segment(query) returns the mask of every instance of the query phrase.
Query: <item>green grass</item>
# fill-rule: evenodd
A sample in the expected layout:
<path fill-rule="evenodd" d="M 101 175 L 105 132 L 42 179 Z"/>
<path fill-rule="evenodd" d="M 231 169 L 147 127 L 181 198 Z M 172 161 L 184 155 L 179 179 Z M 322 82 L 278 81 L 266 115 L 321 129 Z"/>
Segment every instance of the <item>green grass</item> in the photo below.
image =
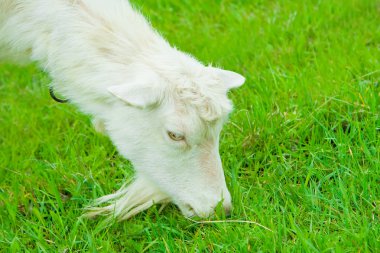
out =
<path fill-rule="evenodd" d="M 174 206 L 167 207 L 160 215 L 156 206 L 128 221 L 105 227 L 100 220 L 81 220 L 82 208 L 94 198 L 118 189 L 133 173 L 130 164 L 119 156 L 108 139 L 93 131 L 89 118 L 79 113 L 73 106 L 57 104 L 47 94 L 48 77 L 33 66 L 23 67 L 1 64 L 0 72 L 0 251 L 9 252 L 234 252 L 380 252 L 380 3 L 374 0 L 295 1 L 291 0 L 270 1 L 194 0 L 139 0 L 134 2 L 170 42 L 200 59 L 244 74 L 248 78 L 245 86 L 230 93 L 236 108 L 222 133 L 221 152 L 228 186 L 233 196 L 234 207 L 231 219 L 255 221 L 269 228 L 272 232 L 252 224 L 195 224 L 184 218 Z"/>

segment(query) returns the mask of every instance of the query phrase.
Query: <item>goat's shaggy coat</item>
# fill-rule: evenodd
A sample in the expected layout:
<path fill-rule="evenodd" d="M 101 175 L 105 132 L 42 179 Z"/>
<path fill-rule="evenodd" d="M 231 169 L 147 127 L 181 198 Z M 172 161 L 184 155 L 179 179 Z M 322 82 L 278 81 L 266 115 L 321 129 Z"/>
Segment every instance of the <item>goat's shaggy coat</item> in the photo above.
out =
<path fill-rule="evenodd" d="M 90 215 L 113 214 L 120 219 L 125 219 L 149 207 L 154 203 L 174 201 L 185 215 L 208 216 L 221 199 L 226 209 L 230 208 L 231 202 L 229 193 L 226 187 L 218 150 L 219 134 L 224 120 L 232 108 L 226 94 L 228 90 L 243 84 L 245 78 L 233 72 L 205 66 L 190 56 L 172 48 L 126 0 L 0 0 L 0 58 L 21 61 L 35 61 L 51 75 L 53 81 L 51 85 L 84 112 L 93 116 L 97 126 L 105 131 L 111 138 L 121 153 L 133 162 L 136 172 L 136 180 L 115 193 L 98 199 L 97 204 L 109 203 L 107 207 L 95 207 L 89 210 Z"/>

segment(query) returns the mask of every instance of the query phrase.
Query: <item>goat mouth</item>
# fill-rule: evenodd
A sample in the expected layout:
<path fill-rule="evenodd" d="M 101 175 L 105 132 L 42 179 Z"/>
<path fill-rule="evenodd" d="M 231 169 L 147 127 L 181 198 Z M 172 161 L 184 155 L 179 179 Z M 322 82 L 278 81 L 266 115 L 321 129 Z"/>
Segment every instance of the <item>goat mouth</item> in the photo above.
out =
<path fill-rule="evenodd" d="M 128 219 L 156 204 L 168 204 L 172 199 L 156 187 L 149 181 L 142 177 L 138 177 L 130 183 L 124 185 L 116 192 L 97 199 L 92 206 L 85 208 L 85 217 L 92 218 L 98 216 L 105 216 L 108 222 L 114 219 L 120 221 Z"/>

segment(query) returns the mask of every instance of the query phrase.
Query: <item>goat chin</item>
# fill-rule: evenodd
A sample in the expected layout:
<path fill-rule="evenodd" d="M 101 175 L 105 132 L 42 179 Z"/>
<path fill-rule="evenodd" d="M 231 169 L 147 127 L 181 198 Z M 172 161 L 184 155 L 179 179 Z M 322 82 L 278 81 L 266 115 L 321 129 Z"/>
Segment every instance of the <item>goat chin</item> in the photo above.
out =
<path fill-rule="evenodd" d="M 107 221 L 115 220 L 120 221 L 128 219 L 156 204 L 165 204 L 171 201 L 169 197 L 158 189 L 149 181 L 141 177 L 137 177 L 131 182 L 124 185 L 116 192 L 112 194 L 106 195 L 95 200 L 92 206 L 86 207 L 84 216 L 88 218 L 93 218 L 97 216 L 105 216 Z"/>

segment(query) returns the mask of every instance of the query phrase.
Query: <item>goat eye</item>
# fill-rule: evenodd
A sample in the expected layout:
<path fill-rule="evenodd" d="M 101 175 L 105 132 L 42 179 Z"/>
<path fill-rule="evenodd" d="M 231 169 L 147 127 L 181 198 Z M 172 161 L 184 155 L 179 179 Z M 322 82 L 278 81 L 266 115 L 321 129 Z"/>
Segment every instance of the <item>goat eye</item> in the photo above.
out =
<path fill-rule="evenodd" d="M 168 135 L 170 138 L 171 139 L 174 141 L 181 141 L 185 140 L 185 137 L 182 135 L 172 132 L 168 131 Z"/>

